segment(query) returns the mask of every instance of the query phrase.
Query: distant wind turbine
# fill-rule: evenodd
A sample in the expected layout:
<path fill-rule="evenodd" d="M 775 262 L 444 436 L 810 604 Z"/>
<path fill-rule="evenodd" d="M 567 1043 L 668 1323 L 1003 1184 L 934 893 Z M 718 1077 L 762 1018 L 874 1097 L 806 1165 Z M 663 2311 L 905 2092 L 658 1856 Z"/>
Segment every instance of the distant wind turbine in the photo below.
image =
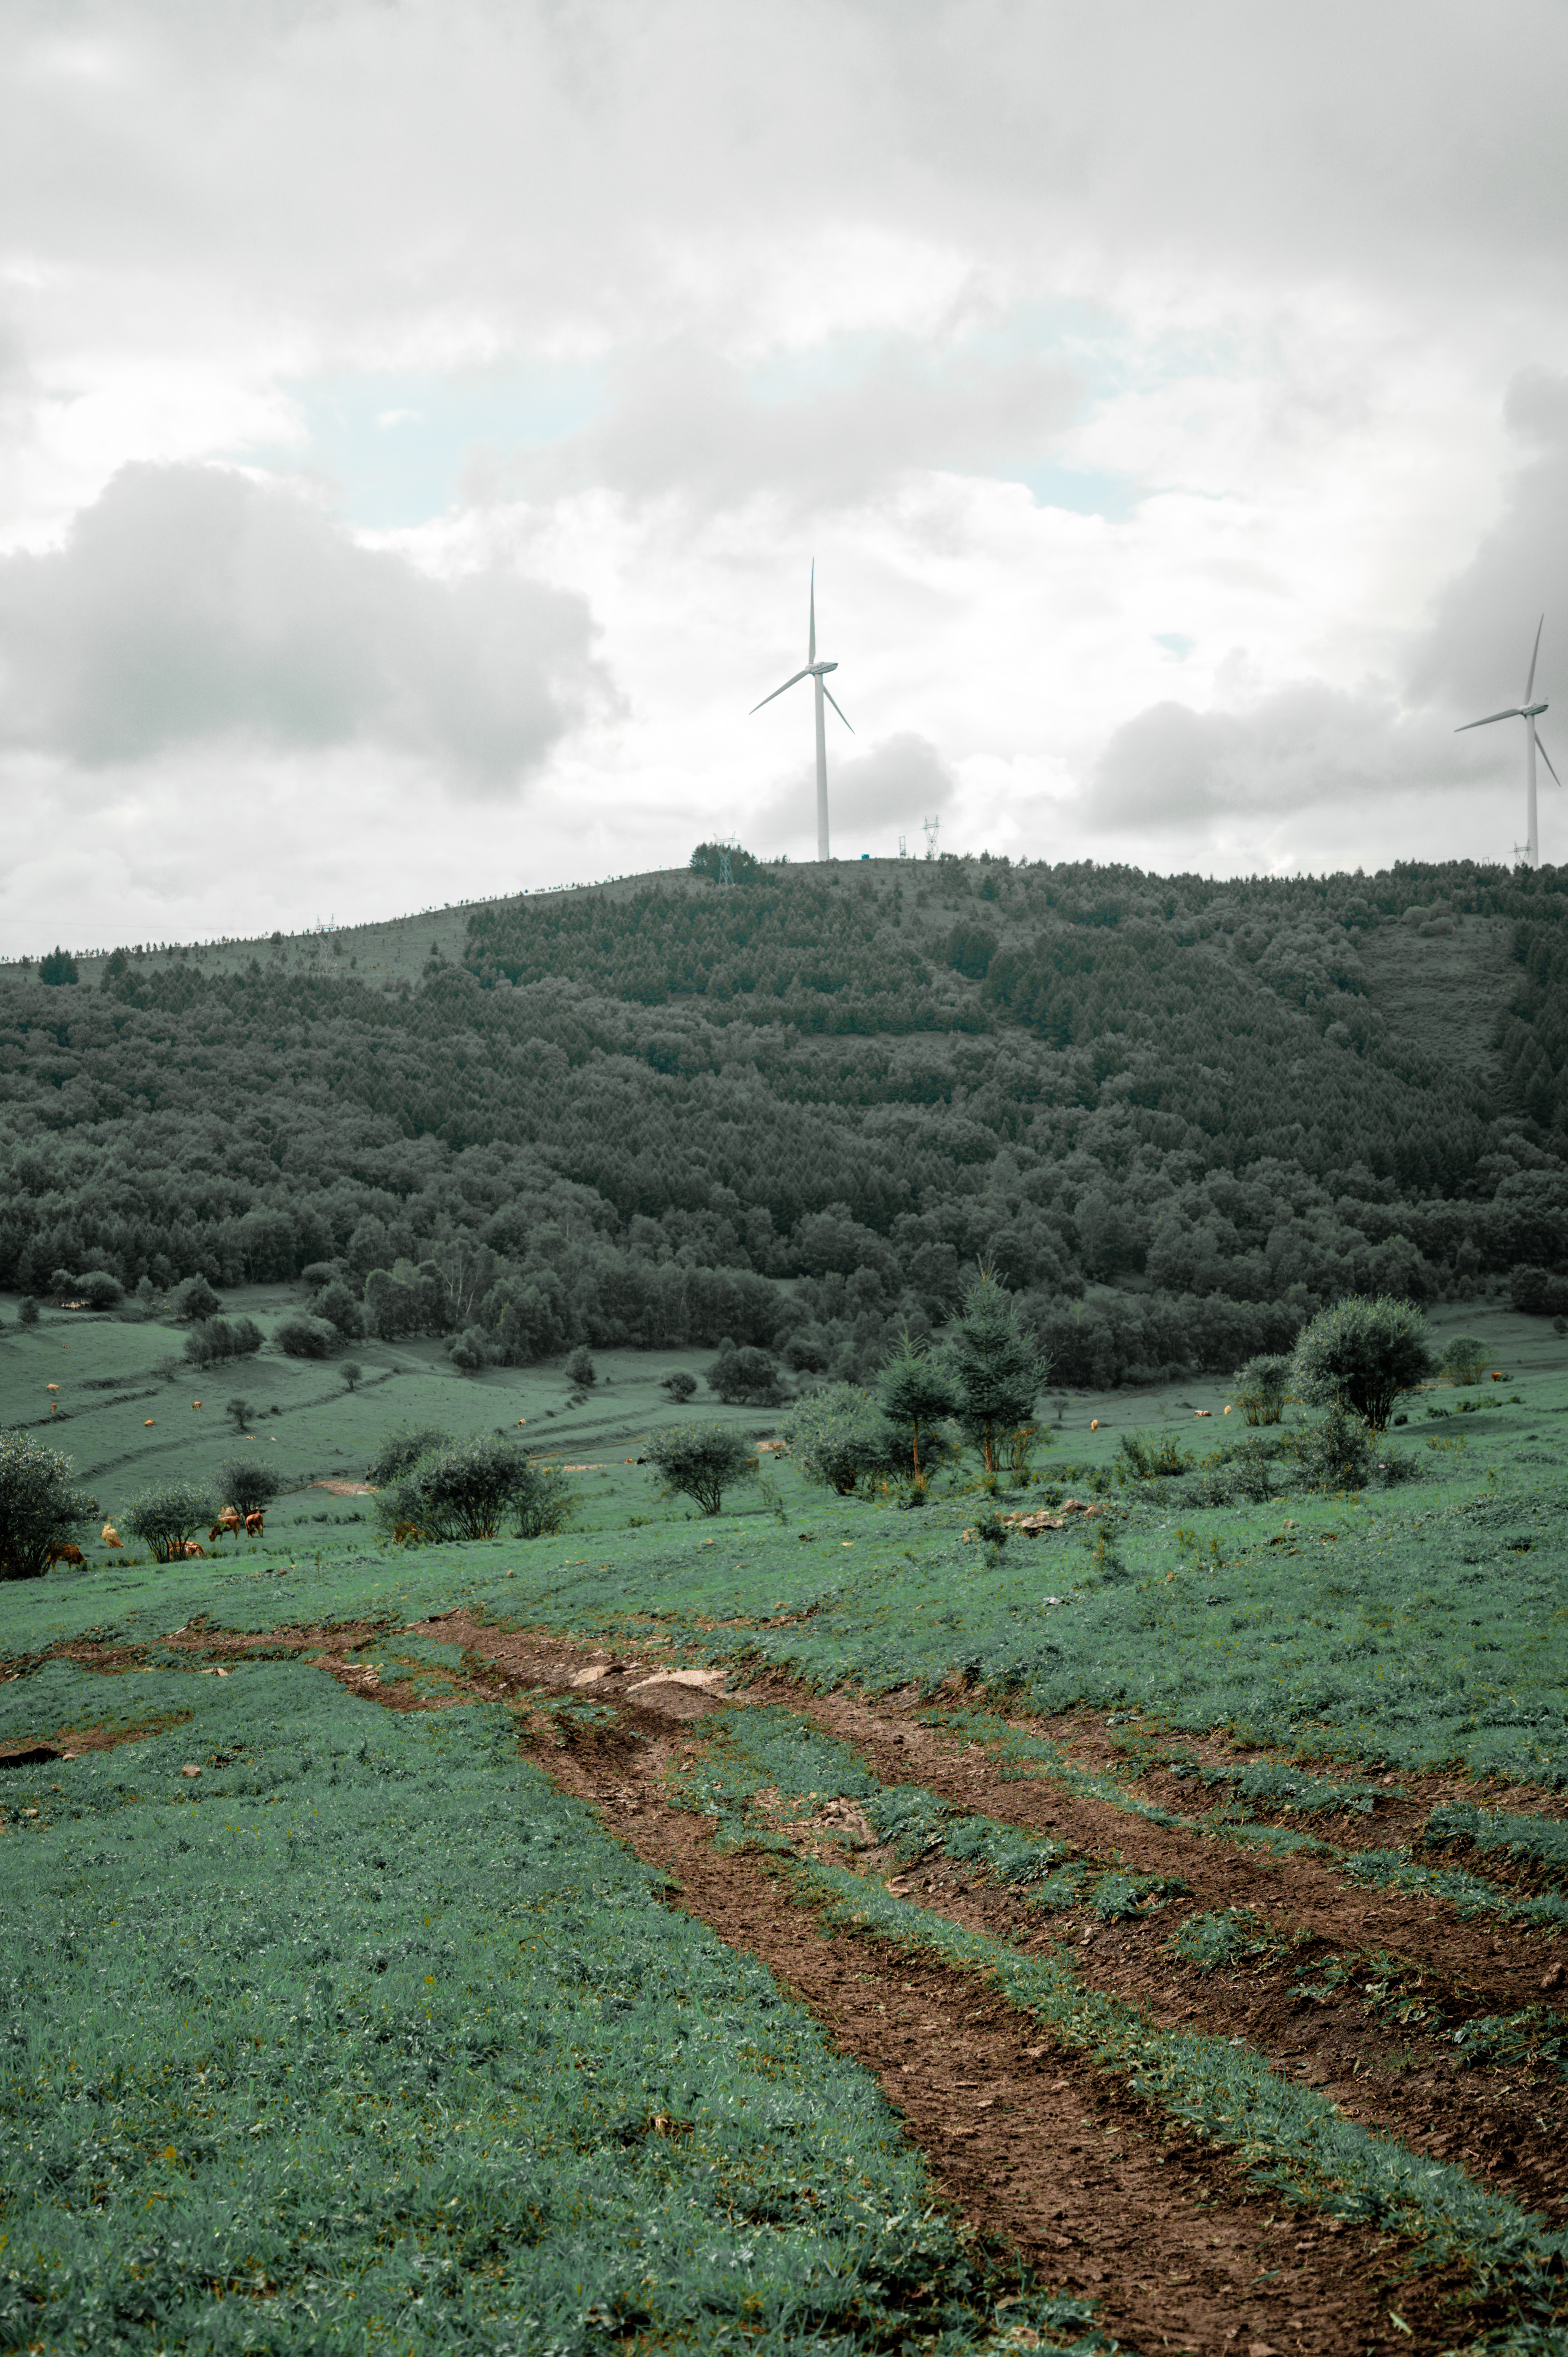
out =
<path fill-rule="evenodd" d="M 808 655 L 808 663 L 751 710 L 756 711 L 808 676 L 813 681 L 814 697 L 818 856 L 824 863 L 830 858 L 825 735 L 824 697 L 853 734 L 853 727 L 825 685 L 824 674 L 839 668 L 837 662 L 817 661 L 814 606 L 814 560 L 811 567 Z"/>
<path fill-rule="evenodd" d="M 1464 724 L 1455 734 L 1512 717 L 1522 717 L 1526 726 L 1527 843 L 1525 848 L 1529 864 L 1533 867 L 1539 865 L 1536 754 L 1540 753 L 1555 782 L 1562 783 L 1537 733 L 1536 717 L 1549 708 L 1547 701 L 1530 702 L 1544 616 L 1540 620 L 1530 660 L 1523 705 L 1498 712 L 1468 724 Z"/>

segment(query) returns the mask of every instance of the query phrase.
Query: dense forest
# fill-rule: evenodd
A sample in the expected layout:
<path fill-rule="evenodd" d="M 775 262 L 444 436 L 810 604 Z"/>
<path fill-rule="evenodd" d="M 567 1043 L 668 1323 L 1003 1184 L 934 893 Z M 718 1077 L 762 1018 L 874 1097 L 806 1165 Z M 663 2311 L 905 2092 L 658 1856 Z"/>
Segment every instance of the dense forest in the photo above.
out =
<path fill-rule="evenodd" d="M 460 963 L 433 955 L 414 981 L 290 971 L 274 948 L 218 972 L 199 952 L 117 951 L 90 985 L 66 961 L 0 978 L 0 1288 L 38 1295 L 96 1270 L 145 1296 L 199 1272 L 213 1285 L 296 1278 L 352 1325 L 446 1334 L 463 1363 L 547 1358 L 578 1344 L 751 1344 L 803 1375 L 869 1369 L 901 1324 L 940 1324 L 977 1256 L 1026 1295 L 1062 1383 L 1104 1384 L 1187 1366 L 1226 1370 L 1253 1349 L 1283 1347 L 1315 1307 L 1349 1289 L 1460 1297 L 1500 1276 L 1533 1308 L 1556 1305 L 1568 1251 L 1568 880 L 1560 871 L 1410 866 L 1375 876 L 1230 881 L 984 859 L 797 870 L 730 853 L 730 883 L 703 845 L 688 879 L 475 907 Z M 1367 963 L 1377 946 L 1465 938 L 1466 928 L 1508 945 L 1479 1060 L 1380 1010 Z"/>

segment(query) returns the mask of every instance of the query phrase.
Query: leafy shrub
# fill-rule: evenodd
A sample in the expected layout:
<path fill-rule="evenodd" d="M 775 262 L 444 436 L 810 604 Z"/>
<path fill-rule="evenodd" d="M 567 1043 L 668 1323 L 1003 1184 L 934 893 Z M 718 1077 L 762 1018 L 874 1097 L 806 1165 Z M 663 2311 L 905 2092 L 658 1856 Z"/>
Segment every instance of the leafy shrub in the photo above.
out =
<path fill-rule="evenodd" d="M 660 1386 L 675 1405 L 685 1405 L 694 1394 L 697 1388 L 696 1378 L 684 1371 L 676 1371 L 661 1378 Z"/>
<path fill-rule="evenodd" d="M 567 1356 L 564 1372 L 573 1387 L 579 1390 L 585 1390 L 596 1382 L 596 1372 L 590 1353 L 585 1346 L 580 1344 Z"/>
<path fill-rule="evenodd" d="M 906 1451 L 902 1432 L 895 1432 L 868 1394 L 849 1383 L 835 1383 L 797 1403 L 784 1426 L 783 1436 L 791 1457 L 808 1480 L 826 1484 L 841 1495 L 852 1494 L 860 1481 L 876 1474 L 902 1470 Z"/>
<path fill-rule="evenodd" d="M 92 1310 L 104 1310 L 117 1308 L 124 1297 L 124 1287 L 112 1273 L 104 1270 L 92 1270 L 79 1275 L 73 1283 L 77 1297 L 85 1300 Z"/>
<path fill-rule="evenodd" d="M 1359 1416 L 1370 1430 L 1382 1431 L 1397 1396 L 1412 1389 L 1433 1372 L 1434 1358 L 1424 1316 L 1412 1303 L 1385 1294 L 1375 1298 L 1349 1296 L 1316 1315 L 1299 1338 L 1292 1365 L 1292 1383 L 1301 1396 L 1316 1405 L 1335 1405 Z"/>
<path fill-rule="evenodd" d="M 489 1362 L 491 1353 L 483 1329 L 469 1327 L 449 1346 L 452 1362 L 466 1373 L 477 1372 Z"/>
<path fill-rule="evenodd" d="M 1249 1426 L 1276 1425 L 1283 1421 L 1283 1408 L 1289 1386 L 1292 1361 L 1286 1354 L 1267 1353 L 1251 1356 L 1236 1373 L 1232 1396 Z"/>
<path fill-rule="evenodd" d="M 1486 1371 L 1490 1354 L 1487 1345 L 1477 1337 L 1463 1335 L 1451 1338 L 1444 1351 L 1441 1370 L 1455 1385 L 1469 1386 L 1477 1383 Z"/>
<path fill-rule="evenodd" d="M 403 1426 L 387 1436 L 366 1469 L 364 1480 L 379 1490 L 408 1470 L 423 1456 L 451 1444 L 454 1437 L 444 1427 L 431 1426 Z"/>
<path fill-rule="evenodd" d="M 237 1455 L 222 1462 L 217 1469 L 216 1482 L 225 1503 L 232 1504 L 241 1514 L 263 1512 L 284 1487 L 283 1478 L 260 1459 Z"/>
<path fill-rule="evenodd" d="M 233 1395 L 226 1402 L 223 1412 L 231 1420 L 237 1436 L 242 1436 L 252 1420 L 253 1411 L 252 1404 L 242 1395 Z"/>
<path fill-rule="evenodd" d="M 1568 1312 L 1568 1280 L 1541 1266 L 1520 1265 L 1511 1268 L 1509 1280 L 1510 1301 L 1515 1309 L 1527 1314 L 1554 1317 Z"/>
<path fill-rule="evenodd" d="M 556 1534 L 568 1525 L 575 1501 L 569 1480 L 558 1466 L 532 1466 L 534 1478 L 532 1489 L 521 1490 L 514 1500 L 516 1535 L 523 1539 Z"/>
<path fill-rule="evenodd" d="M 323 1359 L 330 1355 L 340 1340 L 338 1329 L 327 1320 L 301 1313 L 294 1313 L 281 1320 L 274 1331 L 273 1340 L 285 1354 L 297 1358 Z"/>
<path fill-rule="evenodd" d="M 1257 1443 L 1240 1442 L 1231 1454 L 1230 1468 L 1234 1492 L 1250 1503 L 1261 1504 L 1268 1501 L 1273 1494 L 1270 1469 L 1273 1453 L 1267 1447 Z"/>
<path fill-rule="evenodd" d="M 347 1390 L 351 1394 L 362 1378 L 363 1369 L 358 1362 L 347 1361 L 340 1366 L 338 1372 Z"/>
<path fill-rule="evenodd" d="M 47 1571 L 48 1546 L 69 1538 L 72 1530 L 98 1513 L 98 1502 L 74 1484 L 72 1460 L 31 1437 L 17 1433 L 0 1433 L 0 1580 L 40 1577 Z"/>
<path fill-rule="evenodd" d="M 366 1332 L 366 1320 L 363 1304 L 341 1279 L 335 1278 L 320 1290 L 311 1306 L 311 1315 L 333 1326 L 344 1340 L 360 1340 Z"/>
<path fill-rule="evenodd" d="M 199 1274 L 188 1278 L 176 1287 L 169 1300 L 170 1313 L 177 1319 L 192 1318 L 205 1321 L 221 1308 L 219 1297 L 206 1277 Z"/>
<path fill-rule="evenodd" d="M 231 1319 L 213 1318 L 198 1322 L 188 1333 L 184 1346 L 185 1355 L 193 1364 L 203 1367 L 223 1361 L 253 1354 L 261 1349 L 264 1337 L 255 1320 L 246 1315 Z"/>
<path fill-rule="evenodd" d="M 1349 1415 L 1337 1401 L 1317 1425 L 1301 1428 L 1294 1449 L 1307 1485 L 1335 1491 L 1366 1487 L 1376 1462 L 1370 1428 Z"/>
<path fill-rule="evenodd" d="M 147 1546 L 156 1559 L 168 1562 L 183 1553 L 184 1543 L 212 1519 L 213 1508 L 209 1492 L 186 1481 L 171 1481 L 145 1486 L 133 1496 L 120 1517 L 123 1525 Z"/>
<path fill-rule="evenodd" d="M 413 1529 L 427 1544 L 493 1539 L 508 1513 L 515 1513 L 523 1534 L 531 1519 L 543 1527 L 558 1528 L 565 1512 L 561 1485 L 532 1465 L 521 1448 L 503 1436 L 484 1434 L 443 1442 L 426 1450 L 378 1493 L 374 1516 L 386 1530 Z"/>
<path fill-rule="evenodd" d="M 725 1404 L 760 1406 L 778 1406 L 784 1397 L 776 1366 L 766 1351 L 752 1345 L 737 1347 L 732 1342 L 725 1342 L 706 1375 L 707 1384 Z"/>
<path fill-rule="evenodd" d="M 706 1515 L 720 1512 L 724 1490 L 739 1480 L 754 1477 L 759 1469 L 746 1436 L 736 1428 L 714 1422 L 685 1425 L 678 1430 L 655 1435 L 645 1444 L 644 1456 L 663 1479 L 666 1494 L 691 1496 Z"/>
<path fill-rule="evenodd" d="M 18 1305 L 18 1322 L 25 1329 L 30 1329 L 38 1325 L 40 1314 L 39 1304 L 35 1297 L 29 1294 L 22 1297 Z"/>
<path fill-rule="evenodd" d="M 1139 1432 L 1130 1432 L 1120 1437 L 1117 1454 L 1135 1478 L 1142 1480 L 1180 1476 L 1191 1467 L 1195 1460 L 1192 1451 L 1182 1451 L 1173 1433 L 1166 1433 L 1152 1440 Z"/>

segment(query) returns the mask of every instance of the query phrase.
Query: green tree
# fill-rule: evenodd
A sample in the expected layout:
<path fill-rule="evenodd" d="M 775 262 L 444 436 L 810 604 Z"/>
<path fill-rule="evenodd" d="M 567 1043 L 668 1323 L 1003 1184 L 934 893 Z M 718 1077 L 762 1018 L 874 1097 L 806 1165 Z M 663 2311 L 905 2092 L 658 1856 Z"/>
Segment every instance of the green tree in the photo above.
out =
<path fill-rule="evenodd" d="M 807 1480 L 829 1486 L 841 1495 L 851 1495 L 862 1480 L 878 1473 L 902 1470 L 906 1443 L 902 1430 L 892 1428 L 869 1394 L 848 1383 L 838 1383 L 807 1395 L 794 1406 L 782 1430 L 790 1457 Z"/>
<path fill-rule="evenodd" d="M 236 1435 L 242 1437 L 252 1419 L 253 1412 L 252 1405 L 242 1395 L 234 1395 L 226 1402 L 223 1412 L 232 1422 Z"/>
<path fill-rule="evenodd" d="M 242 1514 L 263 1512 L 284 1487 L 284 1479 L 261 1460 L 244 1456 L 234 1456 L 220 1465 L 215 1478 L 224 1502 L 231 1505 Z"/>
<path fill-rule="evenodd" d="M 358 1362 L 347 1361 L 342 1364 L 338 1371 L 347 1390 L 351 1394 L 362 1378 L 363 1369 Z"/>
<path fill-rule="evenodd" d="M 1470 1386 L 1478 1383 L 1487 1367 L 1490 1353 L 1487 1345 L 1477 1337 L 1461 1335 L 1451 1338 L 1446 1347 L 1442 1362 L 1442 1370 L 1455 1385 Z"/>
<path fill-rule="evenodd" d="M 1370 1431 L 1382 1431 L 1397 1398 L 1431 1376 L 1435 1363 L 1425 1318 L 1420 1309 L 1402 1298 L 1383 1295 L 1372 1298 L 1351 1295 L 1318 1313 L 1299 1336 L 1292 1364 L 1292 1387 L 1311 1405 L 1338 1406 L 1360 1417 Z"/>
<path fill-rule="evenodd" d="M 683 1405 L 692 1399 L 697 1389 L 696 1378 L 685 1371 L 676 1371 L 660 1379 L 660 1387 L 675 1405 Z"/>
<path fill-rule="evenodd" d="M 580 1345 L 567 1356 L 564 1372 L 573 1387 L 585 1390 L 592 1386 L 596 1380 L 596 1373 L 592 1358 L 586 1347 Z"/>
<path fill-rule="evenodd" d="M 1023 1324 L 1016 1303 L 988 1264 L 981 1264 L 969 1283 L 946 1351 L 958 1391 L 958 1420 L 967 1440 L 980 1448 L 986 1475 L 994 1476 L 1004 1446 L 1014 1433 L 1032 1421 L 1036 1397 L 1049 1372 L 1049 1361 L 1033 1333 Z"/>
<path fill-rule="evenodd" d="M 916 1485 L 923 1488 L 925 1476 L 921 1459 L 921 1437 L 925 1436 L 929 1456 L 939 1421 L 956 1414 L 960 1402 L 957 1381 L 944 1359 L 912 1340 L 906 1328 L 897 1352 L 883 1369 L 876 1383 L 876 1401 L 888 1422 L 908 1436 Z"/>
<path fill-rule="evenodd" d="M 311 1315 L 329 1322 L 345 1340 L 361 1339 L 367 1329 L 363 1304 L 341 1279 L 335 1278 L 322 1288 L 311 1306 Z"/>
<path fill-rule="evenodd" d="M 1234 1378 L 1233 1398 L 1250 1427 L 1282 1423 L 1285 1399 L 1288 1394 L 1292 1362 L 1288 1354 L 1264 1354 L 1252 1355 L 1240 1368 Z"/>
<path fill-rule="evenodd" d="M 47 1572 L 49 1546 L 69 1539 L 72 1531 L 99 1513 L 98 1502 L 74 1483 L 72 1459 L 21 1433 L 0 1432 L 0 1580 L 36 1577 Z"/>
<path fill-rule="evenodd" d="M 217 1313 L 221 1306 L 219 1296 L 204 1275 L 197 1274 L 186 1279 L 175 1288 L 169 1301 L 170 1313 L 175 1318 L 205 1321 Z"/>
<path fill-rule="evenodd" d="M 120 1282 L 111 1272 L 99 1269 L 87 1272 L 75 1278 L 75 1290 L 95 1311 L 116 1308 L 124 1299 L 125 1290 Z"/>
<path fill-rule="evenodd" d="M 40 1314 L 39 1304 L 34 1296 L 28 1294 L 22 1297 L 18 1305 L 18 1322 L 25 1329 L 33 1329 L 38 1324 Z"/>
<path fill-rule="evenodd" d="M 41 959 L 38 971 L 40 981 L 50 985 L 73 985 L 79 983 L 79 974 L 74 960 L 70 953 L 58 946 L 55 950 Z"/>
<path fill-rule="evenodd" d="M 715 1515 L 721 1511 L 724 1489 L 757 1474 L 758 1468 L 747 1437 L 737 1428 L 714 1422 L 687 1424 L 677 1430 L 656 1434 L 644 1444 L 644 1458 L 663 1479 L 666 1495 L 691 1495 L 705 1515 Z"/>
<path fill-rule="evenodd" d="M 185 1542 L 213 1517 L 211 1493 L 191 1483 L 177 1480 L 148 1485 L 134 1494 L 120 1518 L 124 1527 L 147 1546 L 156 1560 L 168 1562 L 183 1553 Z"/>

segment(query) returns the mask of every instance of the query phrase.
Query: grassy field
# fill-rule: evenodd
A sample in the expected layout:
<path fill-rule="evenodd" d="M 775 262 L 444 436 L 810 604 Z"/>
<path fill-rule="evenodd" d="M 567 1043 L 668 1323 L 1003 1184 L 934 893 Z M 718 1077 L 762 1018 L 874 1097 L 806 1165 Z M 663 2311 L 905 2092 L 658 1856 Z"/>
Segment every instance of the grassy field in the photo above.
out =
<path fill-rule="evenodd" d="M 86 1568 L 0 1591 L 0 1866 L 12 1943 L 1 2089 L 0 2346 L 72 2350 L 778 2348 L 1568 2349 L 1568 1585 L 1563 1581 L 1568 1354 L 1546 1324 L 1475 1308 L 1434 1322 L 1481 1333 L 1505 1382 L 1415 1394 L 1390 1437 L 1412 1478 L 1357 1493 L 1217 1499 L 1213 1468 L 1140 1481 L 1119 1446 L 1139 1429 L 1201 1459 L 1230 1436 L 1219 1388 L 1072 1397 L 1028 1493 L 990 1499 L 955 1474 L 922 1511 L 808 1489 L 786 1460 L 706 1519 L 659 1493 L 639 1443 L 676 1415 L 657 1384 L 683 1357 L 606 1353 L 582 1407 L 552 1368 L 461 1378 L 434 1347 L 360 1345 L 361 1383 L 272 1351 L 192 1382 L 176 1328 L 52 1312 L 25 1334 L 8 1304 L 0 1335 L 0 1422 L 57 1432 L 107 1514 L 155 1475 L 209 1480 L 234 1442 L 222 1403 L 240 1392 L 286 1484 L 260 1543 L 167 1568 L 91 1545 Z M 356 1484 L 377 1441 L 403 1422 L 518 1431 L 573 1469 L 575 1517 L 561 1537 L 403 1551 L 381 1544 Z M 1073 1495 L 1101 1510 L 1036 1536 L 1004 1533 L 994 1515 Z M 267 1329 L 294 1297 L 232 1295 Z M 723 1411 L 761 1438 L 780 1417 Z"/>

